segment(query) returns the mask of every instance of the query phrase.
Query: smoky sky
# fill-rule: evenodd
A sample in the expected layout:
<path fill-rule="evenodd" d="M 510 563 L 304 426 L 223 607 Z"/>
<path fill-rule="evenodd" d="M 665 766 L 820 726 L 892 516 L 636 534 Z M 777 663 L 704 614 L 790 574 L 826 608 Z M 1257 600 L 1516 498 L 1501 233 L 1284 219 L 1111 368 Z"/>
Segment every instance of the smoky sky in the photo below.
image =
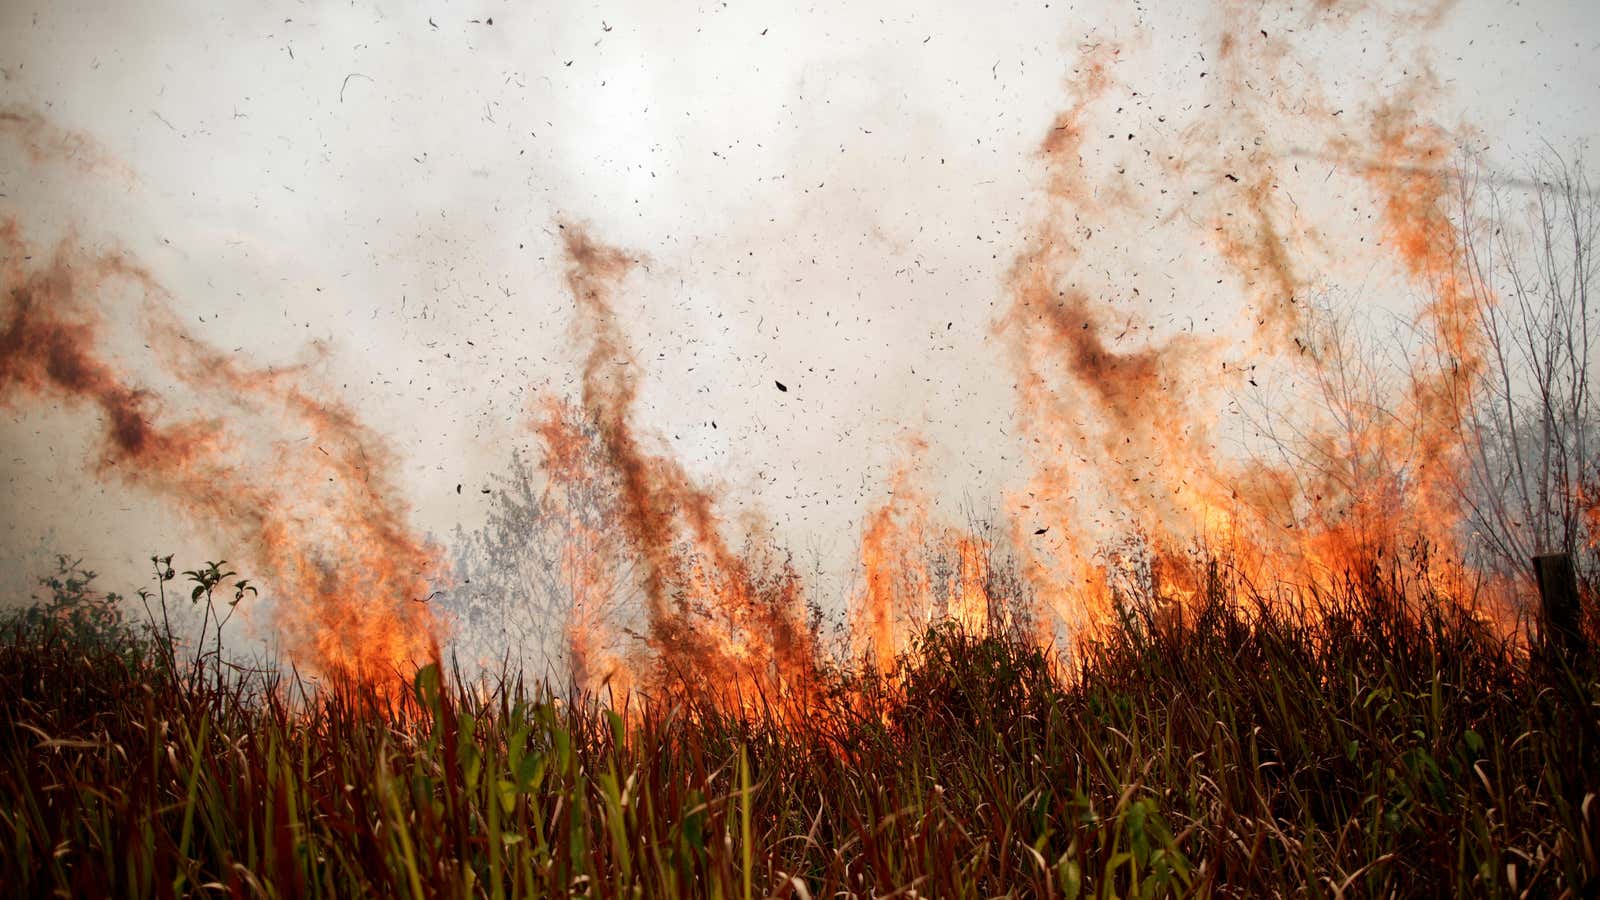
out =
<path fill-rule="evenodd" d="M 638 261 L 612 303 L 637 371 L 636 427 L 718 497 L 728 529 L 756 517 L 845 591 L 863 517 L 908 454 L 948 517 L 991 514 L 1026 478 L 1012 371 L 995 327 L 1008 305 L 1005 283 L 1041 214 L 1051 172 L 1041 152 L 1084 59 L 1109 52 L 1114 82 L 1089 110 L 1083 153 L 1100 177 L 1075 226 L 1114 236 L 1076 277 L 1086 291 L 1119 292 L 1128 328 L 1215 341 L 1248 364 L 1251 292 L 1204 234 L 1232 213 L 1225 195 L 1261 146 L 1270 146 L 1301 276 L 1379 315 L 1414 301 L 1367 252 L 1383 239 L 1371 197 L 1352 174 L 1364 131 L 1339 125 L 1399 96 L 1506 173 L 1547 144 L 1567 151 L 1592 138 L 1600 107 L 1600 17 L 1577 3 L 992 4 L 8 3 L 0 12 L 0 104 L 11 115 L 0 139 L 0 206 L 37 249 L 66 241 L 134 257 L 163 287 L 173 312 L 196 337 L 255 366 L 302 364 L 392 446 L 413 524 L 439 537 L 482 521 L 485 488 L 516 446 L 537 452 L 530 411 L 544 397 L 578 392 L 585 349 L 572 343 L 559 222 L 577 222 Z M 91 411 L 44 402 L 4 410 L 0 558 L 9 584 L 39 570 L 48 551 L 82 554 L 121 588 L 151 551 L 215 558 L 223 533 L 82 465 L 98 426 Z M 142 344 L 136 302 L 107 297 L 112 349 L 130 371 L 161 381 Z M 1095 218 L 1136 202 L 1139 215 Z M 1229 70 L 1227 45 L 1247 48 Z"/>

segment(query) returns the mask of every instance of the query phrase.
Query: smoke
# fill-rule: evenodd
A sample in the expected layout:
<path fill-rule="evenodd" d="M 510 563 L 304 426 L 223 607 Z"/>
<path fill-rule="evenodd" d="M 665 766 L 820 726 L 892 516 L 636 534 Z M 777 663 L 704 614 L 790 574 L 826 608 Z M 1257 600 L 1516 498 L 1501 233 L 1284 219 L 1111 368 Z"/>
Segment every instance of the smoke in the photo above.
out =
<path fill-rule="evenodd" d="M 425 532 L 476 521 L 489 475 L 514 442 L 537 441 L 551 485 L 615 485 L 604 524 L 556 504 L 572 535 L 556 565 L 573 598 L 568 621 L 554 622 L 586 687 L 652 691 L 700 678 L 737 692 L 806 682 L 818 658 L 807 605 L 845 607 L 861 649 L 884 665 L 931 616 L 988 624 L 992 554 L 1017 555 L 1043 643 L 1094 631 L 1130 577 L 1179 602 L 1198 589 L 1206 553 L 1266 582 L 1312 583 L 1375 551 L 1426 543 L 1459 573 L 1461 413 L 1483 368 L 1478 307 L 1493 300 L 1462 276 L 1445 171 L 1462 135 L 1560 134 L 1591 101 L 1516 75 L 1536 63 L 1490 10 L 1322 1 L 1308 4 L 1227 2 L 1168 10 L 1031 10 L 983 24 L 941 10 L 724 10 L 681 23 L 645 6 L 608 13 L 605 27 L 569 12 L 508 13 L 492 26 L 429 13 L 346 10 L 186 22 L 173 38 L 186 52 L 96 56 L 74 48 L 121 46 L 124 21 L 55 13 L 21 34 L 6 84 L 33 104 L 5 104 L 7 335 L 0 399 L 21 417 L 57 403 L 101 428 L 82 472 L 160 499 L 250 557 L 251 574 L 275 588 L 269 630 L 306 665 L 377 672 L 423 658 L 446 630 L 427 597 L 445 578 Z M 1329 317 L 1360 333 L 1381 316 L 1405 322 L 1417 366 L 1351 390 L 1342 367 L 1380 365 Z M 98 254 L 76 236 L 34 261 L 21 233 L 48 234 L 53 215 L 119 236 L 137 250 Z M 273 369 L 240 362 L 240 334 L 273 351 L 325 334 L 307 362 Z M 960 496 L 997 510 L 1001 532 L 972 536 L 950 511 Z M 802 586 L 785 546 L 816 549 L 826 576 Z M 7 450 L 37 460 L 44 442 L 14 423 Z M 1586 85 L 1583 55 L 1534 40 Z M 640 616 L 612 616 L 611 600 L 638 595 Z M 136 326 L 115 294 L 141 295 Z M 425 76 L 413 64 L 423 53 L 445 62 Z"/>
<path fill-rule="evenodd" d="M 227 538 L 273 595 L 271 624 L 291 660 L 311 671 L 371 680 L 393 676 L 430 657 L 443 633 L 429 608 L 430 580 L 440 574 L 438 553 L 411 531 L 393 474 L 393 459 L 381 439 L 341 402 L 310 391 L 304 369 L 254 370 L 188 336 L 172 317 L 165 294 L 150 274 L 122 253 L 88 254 L 69 239 L 35 261 L 15 220 L 0 226 L 5 304 L 0 340 L 0 403 L 12 409 L 48 401 L 97 409 L 103 429 L 97 458 L 85 462 L 96 476 L 156 495 Z M 133 381 L 104 351 L 102 311 L 124 288 L 139 292 L 153 361 L 194 393 L 186 408 L 205 411 L 175 416 L 166 397 Z"/>
<path fill-rule="evenodd" d="M 631 421 L 641 375 L 614 309 L 614 298 L 636 263 L 620 250 L 597 243 L 578 225 L 563 225 L 569 289 L 578 309 L 573 337 L 589 347 L 583 363 L 582 409 L 598 429 L 606 460 L 618 476 L 620 497 L 614 526 L 622 530 L 641 564 L 650 642 L 660 674 L 651 686 L 667 686 L 689 679 L 731 699 L 747 691 L 752 702 L 768 686 L 803 685 L 811 680 L 817 658 L 795 575 L 782 562 L 772 571 L 732 550 L 723 535 L 712 492 L 694 483 L 677 460 L 645 451 Z M 559 429 L 545 427 L 545 438 L 561 440 Z M 558 459 L 568 454 L 558 445 L 551 450 Z"/>
<path fill-rule="evenodd" d="M 133 171 L 91 136 L 83 132 L 59 127 L 36 109 L 16 104 L 0 108 L 0 133 L 18 143 L 33 164 L 64 163 L 82 173 L 111 177 L 127 182 L 133 182 Z"/>
<path fill-rule="evenodd" d="M 1107 189 L 1084 158 L 1095 135 L 1085 123 L 1113 87 L 1118 48 L 1092 47 L 1072 76 L 1070 101 L 1039 150 L 1050 173 L 1044 211 L 1010 277 L 1013 304 L 998 324 L 1017 378 L 1021 415 L 1036 470 L 1027 490 L 1012 497 L 1014 536 L 1053 621 L 1071 636 L 1110 622 L 1118 574 L 1149 568 L 1151 585 L 1179 603 L 1198 591 L 1201 559 L 1221 559 L 1254 584 L 1318 585 L 1364 563 L 1422 547 L 1433 558 L 1432 587 L 1466 602 L 1473 598 L 1473 579 L 1464 577 L 1462 472 L 1466 409 L 1482 366 L 1480 312 L 1496 301 L 1464 275 L 1461 242 L 1449 213 L 1449 136 L 1419 116 L 1437 93 L 1432 79 L 1420 75 L 1365 114 L 1371 129 L 1356 142 L 1314 85 L 1287 85 L 1280 74 L 1297 61 L 1291 45 L 1258 26 L 1268 7 L 1225 4 L 1218 46 L 1215 111 L 1185 136 L 1221 146 L 1214 157 L 1190 149 L 1163 168 L 1175 175 L 1221 173 L 1227 186 L 1158 221 L 1204 228 L 1242 290 L 1252 364 L 1240 366 L 1234 345 L 1180 333 L 1119 350 L 1107 340 L 1111 328 L 1138 333 L 1139 323 L 1111 302 L 1139 272 L 1109 272 L 1096 291 L 1078 284 L 1086 269 L 1103 264 L 1103 242 L 1152 217 L 1146 201 Z M 1385 249 L 1426 299 L 1413 325 L 1439 353 L 1439 361 L 1412 360 L 1403 393 L 1379 396 L 1354 419 L 1327 393 L 1363 375 L 1348 368 L 1343 335 L 1314 334 L 1303 303 L 1306 239 L 1287 226 L 1277 170 L 1294 166 L 1265 123 L 1292 113 L 1300 141 L 1320 141 L 1360 172 L 1381 215 Z M 1266 465 L 1223 451 L 1215 424 L 1219 398 L 1257 384 L 1257 374 L 1323 385 L 1326 406 L 1293 412 L 1288 466 Z M 1066 525 L 1064 535 L 1044 542 L 1027 533 L 1029 517 Z M 1380 163 L 1359 164 L 1355 146 L 1377 146 Z"/>

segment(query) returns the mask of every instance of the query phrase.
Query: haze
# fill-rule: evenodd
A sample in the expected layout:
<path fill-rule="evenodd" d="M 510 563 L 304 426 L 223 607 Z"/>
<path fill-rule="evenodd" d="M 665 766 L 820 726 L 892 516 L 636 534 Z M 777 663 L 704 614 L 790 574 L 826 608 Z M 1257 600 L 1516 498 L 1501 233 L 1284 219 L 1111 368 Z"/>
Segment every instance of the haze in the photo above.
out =
<path fill-rule="evenodd" d="M 529 412 L 541 397 L 573 395 L 584 349 L 572 346 L 559 223 L 575 222 L 643 259 L 618 307 L 642 376 L 634 426 L 718 493 L 728 522 L 756 516 L 826 575 L 816 590 L 829 602 L 849 592 L 864 513 L 887 496 L 893 469 L 908 457 L 946 516 L 997 513 L 1029 475 L 1016 425 L 1015 378 L 994 329 L 1009 302 L 1005 282 L 1042 211 L 1048 174 L 1039 152 L 1085 58 L 1114 46 L 1113 84 L 1094 108 L 1085 152 L 1114 200 L 1137 196 L 1141 214 L 1104 223 L 1119 250 L 1086 264 L 1085 282 L 1142 287 L 1125 310 L 1154 336 L 1188 332 L 1217 339 L 1241 365 L 1253 354 L 1251 290 L 1206 241 L 1204 224 L 1228 213 L 1227 177 L 1271 148 L 1300 277 L 1379 316 L 1412 302 L 1369 249 L 1384 238 L 1356 172 L 1363 126 L 1337 124 L 1403 96 L 1427 120 L 1487 155 L 1498 178 L 1547 145 L 1569 152 L 1592 139 L 1600 109 L 1600 20 L 1584 2 L 1554 3 L 1191 5 L 1063 4 L 607 4 L 535 7 L 512 4 L 8 4 L 0 12 L 0 104 L 89 140 L 39 140 L 17 127 L 0 139 L 0 208 L 42 249 L 61 239 L 127 252 L 151 272 L 192 334 L 259 367 L 312 359 L 319 379 L 392 443 L 413 523 L 438 537 L 482 522 L 485 488 L 516 446 L 538 453 Z M 231 554 L 210 527 L 85 469 L 95 419 L 85 410 L 14 403 L 1 420 L 0 575 L 36 576 L 55 551 L 80 554 L 116 589 L 137 585 L 150 552 L 209 559 Z M 1262 48 L 1218 87 L 1223 35 Z M 117 351 L 130 370 L 157 378 L 130 324 Z"/>

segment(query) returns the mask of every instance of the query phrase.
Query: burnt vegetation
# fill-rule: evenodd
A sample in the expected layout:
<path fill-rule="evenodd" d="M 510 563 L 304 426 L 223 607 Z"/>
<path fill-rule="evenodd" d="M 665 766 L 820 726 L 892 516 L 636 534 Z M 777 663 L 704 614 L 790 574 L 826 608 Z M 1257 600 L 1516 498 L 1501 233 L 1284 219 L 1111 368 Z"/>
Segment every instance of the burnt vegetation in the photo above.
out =
<path fill-rule="evenodd" d="M 538 466 L 521 455 L 490 489 L 490 521 L 456 537 L 455 586 L 430 593 L 422 575 L 437 549 L 406 531 L 373 434 L 342 407 L 320 407 L 299 384 L 196 356 L 205 386 L 283 406 L 318 437 L 315 457 L 282 482 L 368 485 L 307 551 L 287 487 L 244 478 L 87 349 L 95 318 L 71 304 L 65 281 L 33 280 L 73 340 L 35 341 L 39 307 L 16 291 L 0 346 L 0 402 L 33 391 L 99 407 L 109 451 L 151 462 L 155 477 L 192 458 L 232 493 L 184 478 L 165 490 L 187 510 L 230 514 L 276 602 L 315 617 L 276 616 L 305 672 L 229 658 L 223 628 L 257 588 L 221 560 L 183 571 L 162 556 L 137 602 L 96 590 L 93 575 L 68 558 L 0 635 L 0 884 L 6 895 L 950 897 L 983 896 L 1588 896 L 1600 891 L 1600 629 L 1590 305 L 1596 208 L 1581 170 L 1553 169 L 1527 223 L 1453 244 L 1471 284 L 1448 295 L 1475 300 L 1479 381 L 1424 380 L 1423 400 L 1449 400 L 1417 450 L 1380 441 L 1391 421 L 1368 352 L 1331 320 L 1314 384 L 1344 436 L 1302 441 L 1265 413 L 1258 433 L 1316 493 L 1296 501 L 1337 562 L 1296 581 L 1255 555 L 1266 530 L 1211 549 L 1142 531 L 1075 577 L 1093 596 L 1041 595 L 1050 573 L 1005 529 L 939 525 L 913 484 L 900 484 L 863 539 L 864 586 L 840 638 L 800 584 L 794 561 L 759 534 L 729 545 L 708 491 L 630 430 L 636 376 L 613 363 L 628 351 L 607 306 L 631 260 L 572 235 L 569 280 L 592 345 L 581 399 L 542 410 Z M 1540 632 L 1529 554 L 1560 554 L 1574 573 L 1560 652 Z M 1024 533 L 1072 538 L 1071 512 L 1043 509 Z M 419 648 L 443 645 L 461 655 L 418 666 Z M 1463 222 L 1478 185 L 1459 179 Z M 1086 613 L 1055 629 L 1068 599 Z M 1445 346 L 1439 372 L 1463 371 Z M 1446 513 L 1417 528 L 1414 511 Z"/>
<path fill-rule="evenodd" d="M 163 556 L 136 602 L 98 591 L 80 563 L 64 557 L 35 602 L 0 625 L 0 893 L 78 896 L 738 897 L 1595 896 L 1600 886 L 1600 455 L 1590 295 L 1600 217 L 1586 169 L 1552 155 L 1515 198 L 1475 167 L 1445 168 L 1450 142 L 1399 100 L 1379 111 L 1369 137 L 1379 156 L 1356 167 L 1377 196 L 1384 242 L 1421 308 L 1386 365 L 1361 323 L 1300 306 L 1319 286 L 1296 276 L 1265 173 L 1242 182 L 1246 227 L 1219 228 L 1219 254 L 1259 289 L 1254 337 L 1299 386 L 1267 395 L 1247 369 L 1214 368 L 1204 341 L 1177 331 L 1121 347 L 1114 299 L 1073 282 L 1102 251 L 1077 215 L 1140 216 L 1100 198 L 1086 118 L 1115 85 L 1115 47 L 1090 50 L 1070 104 L 1040 145 L 1050 203 L 1005 279 L 1012 299 L 993 329 L 1013 377 L 1030 484 L 1005 527 L 949 529 L 907 474 L 868 520 L 851 620 L 830 643 L 823 611 L 766 525 L 726 527 L 718 494 L 634 421 L 644 377 L 618 303 L 644 258 L 598 242 L 578 223 L 558 223 L 581 356 L 579 396 L 538 411 L 539 463 L 514 455 L 481 531 L 458 533 L 452 585 L 439 548 L 410 530 L 395 452 L 305 370 L 246 367 L 188 334 L 153 277 L 123 255 L 61 246 L 36 258 L 15 222 L 1 222 L 0 407 L 52 402 L 97 414 L 103 429 L 85 469 L 217 526 L 261 574 L 284 657 L 252 664 L 229 656 L 223 630 L 256 587 L 219 559 L 182 572 Z M 176 393 L 149 389 L 107 350 L 106 291 L 143 296 L 146 346 Z M 1559 650 L 1534 621 L 1530 556 L 1561 558 L 1570 585 Z M 1230 389 L 1256 400 L 1245 459 L 1218 453 L 1209 403 Z M 89 152 L 35 116 L 0 112 L 31 155 Z M 179 415 L 183 396 L 214 414 Z"/>
<path fill-rule="evenodd" d="M 66 560 L 40 603 L 8 624 L 0 649 L 1 884 L 9 895 L 642 896 L 1169 896 L 1589 895 L 1600 886 L 1600 736 L 1595 725 L 1600 681 L 1593 659 L 1551 658 L 1496 635 L 1458 605 L 1430 598 L 1400 570 L 1375 568 L 1317 596 L 1260 598 L 1215 569 L 1186 616 L 1161 616 L 1125 597 L 1118 622 L 1063 665 L 1045 649 L 944 624 L 928 629 L 891 674 L 832 669 L 813 694 L 728 702 L 687 682 L 674 695 L 615 708 L 543 683 L 471 678 L 433 664 L 392 685 L 324 683 L 319 690 L 269 671 L 226 666 L 200 641 L 120 620 L 117 599 L 94 592 L 90 575 Z M 1585 633 L 1598 636 L 1592 591 L 1585 589 Z"/>

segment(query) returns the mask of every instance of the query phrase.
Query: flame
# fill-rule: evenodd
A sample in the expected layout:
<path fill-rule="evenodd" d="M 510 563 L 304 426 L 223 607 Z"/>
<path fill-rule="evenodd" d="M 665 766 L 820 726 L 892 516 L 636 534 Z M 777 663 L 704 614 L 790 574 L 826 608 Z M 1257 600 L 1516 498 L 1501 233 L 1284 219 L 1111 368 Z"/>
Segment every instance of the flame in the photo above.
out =
<path fill-rule="evenodd" d="M 889 498 L 866 515 L 860 547 L 862 586 L 853 603 L 854 630 L 865 656 L 880 673 L 894 673 L 898 657 L 914 649 L 914 640 L 928 625 L 951 620 L 972 635 L 989 633 L 993 603 L 989 588 L 989 558 L 991 549 L 983 539 L 934 522 L 928 496 L 915 485 L 915 463 L 927 444 L 919 438 L 908 441 L 908 454 L 892 474 Z"/>
<path fill-rule="evenodd" d="M 997 541 L 941 523 L 916 477 L 923 441 L 910 441 L 882 500 L 862 520 L 859 585 L 851 599 L 855 651 L 888 673 L 926 625 L 946 618 L 979 633 L 1003 626 L 990 561 L 1001 549 L 1017 554 L 1037 643 L 1070 647 L 1115 623 L 1118 598 L 1143 591 L 1181 611 L 1203 594 L 1212 560 L 1258 587 L 1318 588 L 1384 558 L 1417 562 L 1432 594 L 1465 602 L 1511 592 L 1469 569 L 1459 480 L 1475 387 L 1488 369 L 1482 316 L 1498 301 L 1473 275 L 1451 212 L 1450 135 L 1419 114 L 1435 87 L 1424 77 L 1374 109 L 1339 118 L 1298 69 L 1290 39 L 1267 33 L 1265 4 L 1223 3 L 1210 97 L 1217 110 L 1138 163 L 1193 187 L 1183 198 L 1154 199 L 1128 185 L 1096 117 L 1120 88 L 1118 44 L 1087 45 L 1067 85 L 1067 102 L 1037 144 L 1045 192 L 1037 218 L 1004 278 L 1009 304 L 992 326 L 1012 375 L 1029 474 L 1004 500 L 1007 532 Z M 127 281 L 159 298 L 153 279 L 120 256 L 88 258 L 64 248 L 47 264 L 24 270 L 16 226 L 5 227 L 9 322 L 0 340 L 0 402 L 45 395 L 99 407 L 107 428 L 97 472 L 158 493 L 241 537 L 282 590 L 278 621 L 296 655 L 324 669 L 377 673 L 425 658 L 440 628 L 419 598 L 437 567 L 436 552 L 407 530 L 384 443 L 346 408 L 312 394 L 299 370 L 250 370 L 187 336 L 158 301 L 150 334 L 170 375 L 220 408 L 282 417 L 317 451 L 282 442 L 273 480 L 231 461 L 245 438 L 221 419 L 166 420 L 161 397 L 130 383 L 98 350 L 94 293 L 107 281 Z M 640 260 L 564 223 L 565 284 L 577 307 L 572 336 L 583 350 L 580 398 L 535 412 L 552 494 L 547 511 L 568 525 L 556 562 L 573 600 L 564 632 L 577 683 L 619 698 L 694 690 L 733 705 L 804 695 L 823 665 L 797 575 L 757 521 L 740 547 L 729 541 L 714 486 L 699 483 L 634 420 L 642 376 L 616 304 Z M 1422 344 L 1396 388 L 1370 376 L 1360 348 L 1336 321 L 1319 319 L 1304 302 L 1320 241 L 1282 189 L 1292 154 L 1269 136 L 1280 123 L 1355 174 L 1379 214 L 1383 251 L 1425 301 L 1414 322 Z M 1142 322 L 1118 302 L 1140 273 L 1116 267 L 1125 233 L 1152 244 L 1176 237 L 1233 278 L 1243 338 L 1237 341 Z M 1226 451 L 1218 411 L 1260 362 L 1309 386 L 1315 408 L 1296 411 L 1293 449 L 1280 460 Z M 36 116 L 0 112 L 0 124 L 36 156 L 68 156 L 99 166 L 103 153 Z M 1307 25 L 1348 16 L 1352 4 L 1317 0 Z M 1431 28 L 1448 3 L 1398 21 Z M 1593 536 L 1600 527 L 1592 486 L 1582 498 Z M 638 629 L 621 599 L 642 598 Z"/>
<path fill-rule="evenodd" d="M 595 430 L 585 428 L 581 409 L 547 397 L 535 426 L 545 450 L 544 469 L 552 489 L 540 499 L 544 513 L 565 524 L 565 538 L 556 552 L 560 574 L 570 596 L 570 609 L 565 626 L 569 665 L 575 687 L 597 696 L 609 692 L 615 699 L 629 696 L 640 687 L 634 673 L 642 668 L 641 662 L 623 651 L 627 635 L 613 620 L 620 599 L 626 596 L 624 549 L 612 535 L 619 514 L 615 474 L 609 470 Z"/>
<path fill-rule="evenodd" d="M 909 632 L 918 625 L 925 625 L 932 619 L 932 581 L 918 557 L 925 551 L 929 528 L 926 500 L 910 483 L 911 463 L 906 461 L 894 472 L 889 499 L 867 516 L 860 551 L 864 585 L 856 604 L 857 633 L 864 636 L 869 657 L 880 672 L 892 672 L 897 654 L 906 651 Z M 925 446 L 920 440 L 913 442 L 914 449 Z"/>
<path fill-rule="evenodd" d="M 1430 298 L 1416 320 L 1438 362 L 1415 364 L 1400 395 L 1340 396 L 1337 389 L 1350 349 L 1337 332 L 1318 339 L 1294 296 L 1301 290 L 1291 232 L 1283 229 L 1273 198 L 1273 149 L 1264 143 L 1244 158 L 1221 161 L 1246 173 L 1229 203 L 1207 218 L 1208 239 L 1245 284 L 1255 352 L 1277 354 L 1279 363 L 1324 387 L 1330 414 L 1298 421 L 1298 467 L 1232 458 L 1218 451 L 1213 415 L 1219 393 L 1241 378 L 1221 342 L 1181 333 L 1119 350 L 1107 337 L 1116 317 L 1110 300 L 1080 284 L 1107 225 L 1140 218 L 1146 211 L 1120 191 L 1104 189 L 1091 170 L 1088 117 L 1113 84 L 1118 48 L 1105 44 L 1089 49 L 1073 80 L 1071 100 L 1040 144 L 1048 178 L 1048 204 L 1009 278 L 1013 304 L 997 323 L 1018 384 L 1018 411 L 1035 469 L 1028 487 L 1010 498 L 1013 538 L 1046 613 L 1039 638 L 1087 636 L 1111 621 L 1121 577 L 1143 571 L 1144 586 L 1181 605 L 1201 590 L 1201 558 L 1221 558 L 1253 583 L 1315 585 L 1408 549 L 1428 556 L 1429 587 L 1467 603 L 1482 585 L 1463 563 L 1462 450 L 1474 384 L 1484 371 L 1482 312 L 1496 300 L 1471 278 L 1448 206 L 1448 134 L 1414 117 L 1427 82 L 1373 113 L 1368 138 L 1381 152 L 1359 170 L 1379 203 L 1387 246 L 1413 284 Z M 1222 90 L 1229 93 L 1229 118 L 1257 124 L 1265 118 L 1243 72 L 1271 73 L 1286 50 L 1274 41 L 1253 52 L 1237 37 L 1253 30 L 1227 30 L 1221 38 Z M 1351 142 L 1330 138 L 1335 153 L 1353 157 Z M 1229 7 L 1231 23 L 1240 25 L 1241 7 Z"/>
<path fill-rule="evenodd" d="M 645 605 L 648 644 L 655 657 L 644 681 L 649 689 L 672 691 L 687 685 L 735 703 L 754 703 L 802 690 L 814 680 L 817 656 L 798 579 L 788 564 L 734 552 L 722 534 L 711 491 L 694 483 L 676 460 L 646 452 L 631 422 L 639 378 L 614 308 L 614 299 L 636 262 L 621 251 L 595 242 L 579 225 L 562 225 L 568 266 L 566 280 L 578 310 L 573 335 L 588 348 L 582 371 L 582 413 L 597 429 L 604 460 L 618 482 L 617 526 L 638 562 Z M 577 644 L 591 646 L 586 624 L 579 622 Z M 584 579 L 593 578 L 593 567 L 586 562 L 573 568 Z M 559 466 L 551 474 L 558 480 L 566 474 Z M 546 436 L 560 430 L 547 425 Z"/>
<path fill-rule="evenodd" d="M 1105 170 L 1092 117 L 1114 89 L 1121 48 L 1108 42 L 1087 46 L 1069 82 L 1069 101 L 1040 140 L 1047 201 L 1006 279 L 1011 303 L 993 325 L 1013 374 L 1031 476 L 1005 499 L 1009 538 L 1033 601 L 1034 639 L 1045 645 L 1089 639 L 1114 622 L 1118 597 L 1144 592 L 1178 615 L 1203 592 L 1217 562 L 1270 595 L 1302 596 L 1389 559 L 1411 565 L 1430 595 L 1469 604 L 1486 597 L 1505 625 L 1512 589 L 1468 567 L 1462 490 L 1468 421 L 1476 384 L 1486 370 L 1482 315 L 1498 301 L 1466 264 L 1463 240 L 1450 216 L 1449 134 L 1419 116 L 1433 85 L 1424 76 L 1367 115 L 1339 119 L 1312 84 L 1287 92 L 1282 75 L 1298 70 L 1290 40 L 1267 34 L 1262 6 L 1225 2 L 1218 39 L 1217 105 L 1228 111 L 1187 130 L 1159 168 L 1176 178 L 1205 177 L 1221 188 L 1190 202 L 1144 200 Z M 642 451 L 628 421 L 637 386 L 609 300 L 633 263 L 568 228 L 569 286 L 580 302 L 580 332 L 591 348 L 584 371 L 584 409 L 599 425 L 628 497 L 621 522 L 644 561 L 652 644 L 665 663 L 720 671 L 760 641 L 730 626 L 726 639 L 683 609 L 683 590 L 722 611 L 748 608 L 747 565 L 719 536 L 712 493 L 691 483 L 677 463 Z M 1240 361 L 1241 346 L 1188 331 L 1165 333 L 1118 311 L 1107 231 L 1152 220 L 1179 233 L 1187 222 L 1241 289 L 1242 351 L 1312 387 L 1312 409 L 1300 410 L 1282 460 L 1223 451 L 1216 409 L 1257 367 Z M 1319 318 L 1304 302 L 1320 241 L 1279 183 L 1297 149 L 1277 147 L 1266 134 L 1281 119 L 1358 174 L 1380 213 L 1384 251 L 1426 301 L 1414 320 L 1425 349 L 1393 390 L 1368 367 L 1358 344 L 1336 319 Z M 973 630 L 995 628 L 989 542 L 938 523 L 913 475 L 923 442 L 913 440 L 891 476 L 888 498 L 865 515 L 860 544 L 861 583 L 852 600 L 855 646 L 879 671 L 890 672 L 926 624 L 950 618 Z M 1325 1 L 1307 15 L 1339 21 L 1350 8 Z M 1443 4 L 1400 22 L 1421 28 L 1438 24 Z M 797 660 L 815 649 L 796 639 Z"/>
<path fill-rule="evenodd" d="M 1600 483 L 1592 480 L 1580 487 L 1577 497 L 1581 516 L 1586 523 L 1588 537 L 1586 547 L 1591 550 L 1600 548 Z"/>
<path fill-rule="evenodd" d="M 1110 621 L 1114 598 L 1107 570 L 1093 556 L 1129 535 L 1143 535 L 1156 556 L 1175 559 L 1207 532 L 1229 529 L 1228 490 L 1204 453 L 1212 436 L 1186 389 L 1211 348 L 1203 340 L 1184 334 L 1137 349 L 1117 350 L 1107 336 L 1111 310 L 1069 279 L 1094 235 L 1081 221 L 1113 217 L 1119 197 L 1103 203 L 1082 159 L 1087 139 L 1084 118 L 1114 83 L 1109 70 L 1119 54 L 1116 46 L 1102 45 L 1089 52 L 1075 82 L 1073 102 L 1056 119 L 1039 150 L 1048 168 L 1050 205 L 1009 277 L 1013 304 L 996 324 L 1018 381 L 1018 414 L 1036 470 L 1026 489 L 1008 499 L 1015 543 L 1042 604 L 1040 641 L 1053 642 L 1058 625 L 1071 637 Z"/>
<path fill-rule="evenodd" d="M 183 332 L 168 311 L 165 295 L 150 274 L 122 254 L 88 255 L 64 240 L 48 258 L 33 264 L 16 222 L 0 227 L 0 246 L 4 246 L 5 324 L 0 333 L 0 402 L 11 408 L 26 400 L 51 399 L 99 408 L 104 430 L 94 472 L 162 497 L 200 522 L 216 527 L 246 547 L 252 562 L 276 594 L 274 619 L 290 657 L 313 671 L 372 682 L 389 679 L 432 657 L 441 630 L 427 606 L 431 574 L 439 570 L 438 551 L 410 532 L 392 477 L 394 460 L 378 436 L 338 402 L 311 393 L 300 383 L 301 371 L 250 370 Z M 150 389 L 134 384 L 101 349 L 102 308 L 119 285 L 141 290 L 158 363 L 195 392 L 202 407 L 216 414 L 175 421 L 163 411 L 172 404 Z M 263 417 L 282 433 L 296 435 L 262 446 L 259 431 L 236 428 L 223 409 L 240 419 Z M 268 461 L 253 465 L 247 460 L 252 450 Z"/>

